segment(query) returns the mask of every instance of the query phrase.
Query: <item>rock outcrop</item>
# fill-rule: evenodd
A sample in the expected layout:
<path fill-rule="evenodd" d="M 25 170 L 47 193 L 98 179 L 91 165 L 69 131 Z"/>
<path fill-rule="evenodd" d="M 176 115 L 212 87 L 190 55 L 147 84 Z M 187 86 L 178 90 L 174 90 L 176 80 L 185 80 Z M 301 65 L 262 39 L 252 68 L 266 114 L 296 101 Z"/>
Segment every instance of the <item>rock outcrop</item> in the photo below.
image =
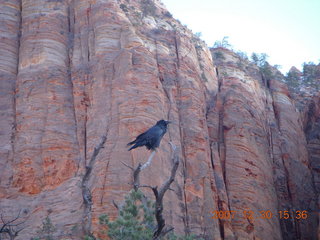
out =
<path fill-rule="evenodd" d="M 159 1 L 99 0 L 7 0 L 0 3 L 1 22 L 0 31 L 0 124 L 1 128 L 0 143 L 0 212 L 6 218 L 12 218 L 20 212 L 28 218 L 17 239 L 27 239 L 35 235 L 44 218 L 49 215 L 57 230 L 54 234 L 59 239 L 80 239 L 89 233 L 100 235 L 98 219 L 102 212 L 116 218 L 117 210 L 111 202 L 120 203 L 131 187 L 132 173 L 123 163 L 134 166 L 146 160 L 150 153 L 142 148 L 127 152 L 126 144 L 161 118 L 172 122 L 151 165 L 141 173 L 141 182 L 154 186 L 162 183 L 170 174 L 171 165 L 169 140 L 178 147 L 181 163 L 172 190 L 166 194 L 164 202 L 166 223 L 175 227 L 175 232 L 182 234 L 192 233 L 207 239 L 319 239 L 319 201 L 320 122 L 319 97 L 308 98 L 298 110 L 293 99 L 278 73 L 265 77 L 258 67 L 229 50 L 221 48 L 209 50 L 205 44 L 177 21 Z M 218 217 L 215 211 L 235 213 L 233 217 Z M 306 219 L 298 219 L 302 211 L 309 211 Z M 290 212 L 290 219 L 283 218 L 284 211 Z"/>

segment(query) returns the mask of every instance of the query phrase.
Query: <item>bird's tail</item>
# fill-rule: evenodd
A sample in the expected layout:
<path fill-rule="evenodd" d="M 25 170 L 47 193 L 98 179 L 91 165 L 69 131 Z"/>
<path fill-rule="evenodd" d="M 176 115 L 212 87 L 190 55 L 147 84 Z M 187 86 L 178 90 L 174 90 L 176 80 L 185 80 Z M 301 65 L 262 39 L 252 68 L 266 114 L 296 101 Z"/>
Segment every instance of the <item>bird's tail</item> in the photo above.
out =
<path fill-rule="evenodd" d="M 134 145 L 127 150 L 129 151 L 138 147 L 136 143 L 135 145 Z"/>
<path fill-rule="evenodd" d="M 128 146 L 132 145 L 136 143 L 135 139 L 134 141 L 128 143 L 127 146 Z"/>
<path fill-rule="evenodd" d="M 133 141 L 128 143 L 127 146 L 129 147 L 131 145 L 135 144 L 135 145 L 130 147 L 128 150 L 129 151 L 137 147 L 136 141 L 135 140 Z"/>

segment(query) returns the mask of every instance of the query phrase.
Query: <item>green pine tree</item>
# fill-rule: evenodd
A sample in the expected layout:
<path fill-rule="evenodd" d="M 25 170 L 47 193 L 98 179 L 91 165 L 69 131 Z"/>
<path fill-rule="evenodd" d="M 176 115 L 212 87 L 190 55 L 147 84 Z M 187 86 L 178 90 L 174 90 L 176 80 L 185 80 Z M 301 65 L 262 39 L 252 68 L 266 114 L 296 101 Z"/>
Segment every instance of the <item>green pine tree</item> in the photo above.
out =
<path fill-rule="evenodd" d="M 153 236 L 154 230 L 156 229 L 155 212 L 155 202 L 148 200 L 140 190 L 136 191 L 132 189 L 126 197 L 125 196 L 125 201 L 123 206 L 119 208 L 118 218 L 113 221 L 110 221 L 108 216 L 104 214 L 99 217 L 100 224 L 107 227 L 106 234 L 113 240 L 151 240 Z M 203 239 L 195 236 L 196 235 L 185 236 L 181 236 L 175 235 L 173 231 L 172 231 L 162 238 L 164 240 L 201 240 Z"/>
<path fill-rule="evenodd" d="M 107 215 L 100 216 L 100 224 L 105 225 L 108 227 L 107 233 L 110 238 L 116 240 L 147 240 L 152 239 L 153 233 L 153 229 L 155 228 L 154 213 L 154 205 L 148 200 L 146 198 L 140 190 L 137 191 L 131 190 L 129 194 L 125 198 L 125 202 L 123 206 L 119 209 L 119 213 L 118 218 L 114 221 L 110 221 Z"/>
<path fill-rule="evenodd" d="M 49 216 L 48 216 L 43 220 L 42 225 L 37 232 L 37 236 L 31 239 L 34 240 L 54 240 L 53 234 L 56 232 L 56 228 L 53 224 Z"/>

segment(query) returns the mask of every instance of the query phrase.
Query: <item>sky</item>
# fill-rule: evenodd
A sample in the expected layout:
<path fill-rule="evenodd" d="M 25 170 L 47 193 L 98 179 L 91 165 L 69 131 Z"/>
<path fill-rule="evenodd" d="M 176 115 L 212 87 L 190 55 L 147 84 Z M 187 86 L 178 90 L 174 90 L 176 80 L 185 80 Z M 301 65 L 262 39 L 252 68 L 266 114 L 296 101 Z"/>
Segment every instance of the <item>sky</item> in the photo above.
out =
<path fill-rule="evenodd" d="M 261 53 L 265 53 L 269 56 L 268 62 L 273 65 L 282 65 L 280 69 L 284 74 L 289 70 L 291 66 L 295 66 L 301 70 L 303 62 L 310 62 L 319 63 L 320 59 L 320 0 L 161 0 L 165 5 L 174 18 L 178 19 L 195 33 L 201 31 L 201 39 L 205 41 L 210 48 L 216 40 L 221 41 L 224 36 L 229 36 L 228 41 L 236 51 L 240 50 L 251 56 L 252 52 Z"/>

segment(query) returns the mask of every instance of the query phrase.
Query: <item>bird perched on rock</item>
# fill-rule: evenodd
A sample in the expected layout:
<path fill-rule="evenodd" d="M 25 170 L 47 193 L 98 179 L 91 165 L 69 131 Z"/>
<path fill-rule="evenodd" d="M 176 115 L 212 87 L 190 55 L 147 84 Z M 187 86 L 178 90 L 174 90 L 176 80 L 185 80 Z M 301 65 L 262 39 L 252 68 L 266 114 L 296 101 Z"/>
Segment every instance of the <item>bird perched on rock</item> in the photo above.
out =
<path fill-rule="evenodd" d="M 138 147 L 145 146 L 149 150 L 155 150 L 160 144 L 160 142 L 167 130 L 167 125 L 172 122 L 169 121 L 161 120 L 160 120 L 152 127 L 145 132 L 137 136 L 135 140 L 127 144 L 127 146 L 134 145 L 127 150 L 129 151 Z"/>

